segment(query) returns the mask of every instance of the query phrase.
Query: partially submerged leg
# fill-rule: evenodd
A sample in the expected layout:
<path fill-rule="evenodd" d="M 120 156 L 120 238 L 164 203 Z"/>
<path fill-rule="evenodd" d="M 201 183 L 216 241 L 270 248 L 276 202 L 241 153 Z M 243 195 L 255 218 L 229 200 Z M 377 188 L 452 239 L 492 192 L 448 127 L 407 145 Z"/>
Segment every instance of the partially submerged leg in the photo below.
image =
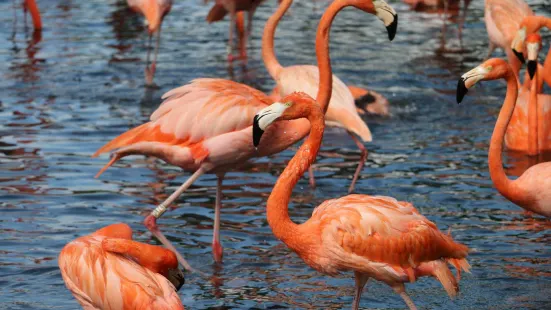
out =
<path fill-rule="evenodd" d="M 228 62 L 230 62 L 230 63 L 234 60 L 233 53 L 234 48 L 233 47 L 234 42 L 233 38 L 233 34 L 235 26 L 236 17 L 236 13 L 237 12 L 234 11 L 230 12 L 230 22 L 229 33 L 227 50 L 228 58 Z"/>
<path fill-rule="evenodd" d="M 152 35 L 150 32 L 147 47 L 146 65 L 145 70 L 145 76 L 146 84 L 149 85 L 151 84 L 150 73 L 150 68 L 149 70 L 150 62 L 150 58 L 152 42 Z"/>
<path fill-rule="evenodd" d="M 487 55 L 485 59 L 485 61 L 489 59 L 491 55 L 496 48 L 495 44 L 494 43 L 490 41 L 488 47 L 488 51 Z"/>
<path fill-rule="evenodd" d="M 162 214 L 166 212 L 168 206 L 173 202 L 186 190 L 191 186 L 198 177 L 210 170 L 206 167 L 202 166 L 194 173 L 172 194 L 163 202 L 156 207 L 144 220 L 144 224 L 153 235 L 167 248 L 175 253 L 180 263 L 186 270 L 195 271 L 187 262 L 183 257 L 175 248 L 172 244 L 161 232 L 156 224 L 156 220 L 162 216 Z"/>
<path fill-rule="evenodd" d="M 368 152 L 364 145 L 363 144 L 355 135 L 355 134 L 350 131 L 347 131 L 360 150 L 361 154 L 359 163 L 357 168 L 354 174 L 353 179 L 349 187 L 348 192 L 349 193 L 353 192 L 355 185 L 356 182 L 359 177 L 359 175 L 363 169 L 366 159 L 367 161 Z"/>
<path fill-rule="evenodd" d="M 309 181 L 311 188 L 315 188 L 316 186 L 315 178 L 314 173 L 313 167 L 311 164 L 310 167 L 308 169 L 309 177 Z"/>
<path fill-rule="evenodd" d="M 151 77 L 151 84 L 153 83 L 153 79 L 155 75 L 156 69 L 156 65 L 160 42 L 161 27 L 159 25 L 159 29 L 157 31 L 156 36 L 157 36 L 156 40 L 156 44 L 155 46 L 153 60 L 150 71 Z"/>
<path fill-rule="evenodd" d="M 405 288 L 403 284 L 400 284 L 394 287 L 393 286 L 394 291 L 400 295 L 403 299 L 406 304 L 409 308 L 411 310 L 417 310 L 416 306 L 415 305 L 407 293 L 406 294 Z"/>
<path fill-rule="evenodd" d="M 217 175 L 216 201 L 215 204 L 215 213 L 213 229 L 212 253 L 215 263 L 222 263 L 223 253 L 223 249 L 220 243 L 219 235 L 220 225 L 220 213 L 221 209 L 222 189 L 222 184 L 224 173 Z"/>
<path fill-rule="evenodd" d="M 355 272 L 355 294 L 352 309 L 354 310 L 358 310 L 359 308 L 360 301 L 362 292 L 369 278 L 368 276 L 359 272 Z"/>

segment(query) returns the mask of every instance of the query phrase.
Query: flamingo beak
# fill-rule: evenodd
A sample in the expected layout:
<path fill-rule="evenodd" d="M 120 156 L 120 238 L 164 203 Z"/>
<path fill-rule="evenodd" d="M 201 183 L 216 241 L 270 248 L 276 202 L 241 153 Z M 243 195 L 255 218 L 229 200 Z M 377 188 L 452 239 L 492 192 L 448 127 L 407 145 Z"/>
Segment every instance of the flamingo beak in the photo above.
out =
<path fill-rule="evenodd" d="M 182 287 L 185 282 L 185 279 L 183 271 L 177 268 L 175 269 L 168 269 L 167 275 L 167 279 L 173 284 L 177 292 L 181 287 Z"/>
<path fill-rule="evenodd" d="M 271 105 L 265 108 L 260 111 L 254 116 L 253 125 L 253 143 L 256 148 L 259 144 L 261 138 L 267 127 L 279 118 L 283 113 L 290 105 L 278 102 L 276 102 Z"/>
<path fill-rule="evenodd" d="M 533 79 L 537 69 L 537 62 L 538 54 L 540 47 L 539 43 L 528 43 L 527 46 L 528 57 L 527 68 L 530 78 L 531 79 Z"/>
<path fill-rule="evenodd" d="M 373 4 L 375 8 L 375 14 L 384 24 L 387 30 L 389 40 L 392 41 L 394 38 L 397 30 L 398 22 L 398 16 L 394 9 L 383 0 L 374 0 Z"/>
<path fill-rule="evenodd" d="M 525 63 L 525 59 L 523 54 L 524 46 L 524 42 L 526 38 L 526 27 L 522 27 L 524 28 L 519 29 L 512 42 L 511 47 L 513 52 L 516 56 L 521 62 L 521 63 Z"/>
<path fill-rule="evenodd" d="M 457 90 L 456 95 L 456 99 L 458 103 L 461 103 L 464 97 L 467 93 L 469 88 L 473 87 L 478 81 L 482 80 L 485 76 L 491 69 L 491 67 L 479 66 L 462 75 L 458 82 Z"/>

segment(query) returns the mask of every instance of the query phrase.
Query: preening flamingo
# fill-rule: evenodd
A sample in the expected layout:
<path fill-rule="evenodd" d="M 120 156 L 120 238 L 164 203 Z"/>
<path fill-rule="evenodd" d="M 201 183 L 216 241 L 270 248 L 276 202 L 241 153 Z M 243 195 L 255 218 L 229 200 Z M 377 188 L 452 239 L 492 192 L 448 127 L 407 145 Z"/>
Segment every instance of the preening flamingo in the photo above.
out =
<path fill-rule="evenodd" d="M 502 48 L 506 53 L 509 61 L 517 78 L 521 66 L 521 62 L 515 56 L 510 47 L 516 33 L 519 28 L 521 21 L 527 16 L 534 15 L 529 6 L 522 0 L 485 0 L 485 10 L 484 17 L 487 31 L 489 38 L 489 45 L 487 58 L 489 58 L 496 47 Z"/>
<path fill-rule="evenodd" d="M 251 34 L 253 15 L 257 8 L 264 0 L 215 0 L 215 4 L 208 13 L 206 20 L 210 23 L 222 20 L 229 12 L 230 17 L 229 32 L 227 49 L 228 53 L 228 62 L 231 62 L 240 57 L 234 57 L 233 53 L 234 49 L 234 42 L 233 38 L 234 32 L 234 27 L 237 26 L 238 19 L 244 18 L 236 14 L 241 11 L 247 11 L 248 20 L 247 25 L 247 31 L 238 33 L 241 37 L 239 36 L 240 46 L 247 46 L 247 37 Z M 240 58 L 246 59 L 246 54 L 243 54 L 243 49 L 241 49 Z M 208 0 L 204 2 L 208 2 Z"/>
<path fill-rule="evenodd" d="M 496 123 L 491 139 L 488 156 L 488 161 L 491 178 L 496 188 L 504 197 L 523 208 L 546 217 L 551 217 L 551 162 L 540 163 L 529 168 L 520 177 L 513 181 L 508 178 L 504 170 L 502 160 L 502 152 L 504 136 L 515 106 L 518 93 L 518 83 L 513 70 L 504 60 L 495 58 L 487 61 L 476 68 L 466 73 L 459 79 L 457 91 L 457 100 L 459 104 L 470 88 L 480 81 L 487 80 L 505 79 L 507 83 L 507 93 Z"/>
<path fill-rule="evenodd" d="M 33 24 L 33 26 L 35 30 L 41 30 L 42 28 L 42 24 L 41 19 L 40 12 L 35 0 L 24 0 L 23 6 L 26 13 L 27 9 L 28 10 L 31 16 Z"/>
<path fill-rule="evenodd" d="M 551 18 L 546 17 L 542 16 L 527 16 L 521 22 L 518 30 L 514 39 L 511 44 L 511 48 L 520 61 L 524 63 L 525 59 L 524 57 L 525 47 L 525 40 L 529 35 L 533 33 L 537 33 L 540 29 L 544 27 L 551 30 Z M 550 48 L 544 62 L 543 69 L 540 76 L 547 84 L 547 85 L 551 86 L 551 48 Z"/>
<path fill-rule="evenodd" d="M 128 225 L 120 223 L 107 226 L 89 235 L 81 237 L 67 244 L 60 253 L 58 260 L 60 270 L 67 287 L 84 309 L 110 309 L 114 310 L 127 309 L 184 309 L 176 291 L 184 284 L 184 275 L 178 268 L 178 262 L 174 253 L 161 247 L 137 242 L 132 240 L 132 230 Z"/>
<path fill-rule="evenodd" d="M 254 116 L 253 139 L 255 146 L 272 143 L 261 135 L 270 125 L 279 121 L 307 118 L 311 125 L 310 134 L 280 175 L 267 201 L 267 220 L 275 236 L 283 242 L 311 267 L 325 274 L 335 275 L 343 271 L 354 271 L 356 287 L 353 309 L 358 309 L 362 291 L 368 279 L 373 278 L 389 285 L 402 297 L 410 309 L 417 309 L 406 293 L 404 283 L 411 282 L 422 276 L 433 276 L 437 278 L 451 297 L 455 296 L 458 290 L 457 280 L 449 269 L 447 263 L 455 265 L 459 274 L 461 269 L 469 271 L 469 265 L 466 259 L 468 248 L 461 244 L 455 243 L 451 237 L 440 232 L 434 223 L 425 218 L 409 203 L 385 196 L 351 195 L 325 201 L 313 211 L 312 217 L 302 224 L 295 224 L 291 219 L 288 212 L 288 206 L 293 189 L 303 174 L 314 161 L 319 150 L 325 126 L 323 110 L 310 96 L 304 93 L 294 93 L 265 108 Z"/>
<path fill-rule="evenodd" d="M 534 156 L 547 150 L 551 150 L 551 124 L 549 120 L 551 119 L 551 96 L 542 93 L 541 65 L 537 71 L 538 66 L 537 59 L 541 46 L 541 39 L 540 35 L 536 33 L 532 33 L 526 39 L 528 50 L 528 68 L 525 78 L 525 82 L 521 87 L 515 108 L 507 129 L 505 137 L 505 144 L 508 149 L 522 152 Z"/>
<path fill-rule="evenodd" d="M 310 65 L 298 65 L 283 67 L 277 60 L 274 49 L 274 38 L 277 25 L 292 3 L 292 0 L 283 0 L 275 13 L 268 19 L 264 31 L 262 43 L 262 54 L 265 65 L 269 73 L 276 82 L 276 90 L 272 91 L 272 98 L 276 100 L 295 91 L 302 91 L 313 97 L 318 90 L 318 67 Z M 333 74 L 333 89 L 328 110 L 326 116 L 326 120 L 330 126 L 340 127 L 346 130 L 360 150 L 361 154 L 359 163 L 349 187 L 349 192 L 353 191 L 356 182 L 367 158 L 367 151 L 362 142 L 370 142 L 372 138 L 371 133 L 368 127 L 358 114 L 352 94 L 345 84 Z M 378 12 L 377 17 L 381 19 L 387 28 L 390 41 L 394 38 L 398 19 L 396 12 L 383 1 L 372 1 Z M 310 183 L 314 185 L 313 171 L 310 169 Z M 355 0 L 342 1 L 343 3 L 352 2 Z M 356 135 L 360 136 L 361 142 Z"/>
<path fill-rule="evenodd" d="M 129 155 L 140 154 L 154 156 L 193 173 L 181 186 L 145 218 L 144 224 L 165 246 L 175 252 L 180 262 L 187 270 L 192 268 L 159 230 L 156 221 L 167 209 L 197 178 L 206 173 L 214 173 L 218 176 L 216 195 L 213 241 L 213 256 L 216 262 L 221 262 L 223 251 L 219 239 L 221 197 L 221 186 L 225 172 L 235 168 L 249 159 L 279 153 L 308 135 L 309 125 L 306 120 L 298 120 L 274 126 L 268 135 L 271 142 L 257 150 L 250 140 L 250 135 L 253 115 L 273 102 L 267 95 L 246 85 L 223 79 L 197 79 L 188 84 L 170 91 L 163 95 L 164 103 L 152 114 L 149 122 L 125 132 L 98 150 L 94 156 L 117 149 L 112 158 L 100 171 L 96 177 L 121 158 Z M 329 54 L 329 33 L 332 21 L 342 7 L 352 6 L 371 14 L 381 14 L 381 8 L 388 8 L 388 5 L 381 6 L 384 1 L 378 0 L 377 8 L 371 0 L 336 0 L 327 9 L 318 26 L 316 41 L 316 51 L 320 75 L 320 79 L 317 99 L 324 111 L 327 109 L 331 95 L 332 78 Z"/>
<path fill-rule="evenodd" d="M 127 3 L 131 9 L 144 15 L 148 23 L 149 43 L 146 60 L 145 76 L 146 84 L 149 85 L 153 85 L 153 80 L 156 69 L 156 64 L 160 42 L 161 25 L 165 15 L 169 13 L 172 5 L 172 0 L 127 0 Z M 150 67 L 150 51 L 152 38 L 153 34 L 156 34 L 156 40 L 153 59 Z"/>

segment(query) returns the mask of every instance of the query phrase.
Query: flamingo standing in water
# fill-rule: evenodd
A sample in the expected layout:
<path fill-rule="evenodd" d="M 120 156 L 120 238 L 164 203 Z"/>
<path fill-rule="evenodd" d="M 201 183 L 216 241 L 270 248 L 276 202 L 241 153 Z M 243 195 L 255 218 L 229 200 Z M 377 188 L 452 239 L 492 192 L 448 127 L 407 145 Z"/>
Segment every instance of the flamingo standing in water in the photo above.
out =
<path fill-rule="evenodd" d="M 41 19 L 40 12 L 35 0 L 24 0 L 23 7 L 25 12 L 25 14 L 28 10 L 30 14 L 32 19 L 34 29 L 37 30 L 41 30 L 42 28 L 42 24 Z"/>
<path fill-rule="evenodd" d="M 267 21 L 264 31 L 262 43 L 262 56 L 267 70 L 277 84 L 271 95 L 274 100 L 278 100 L 282 97 L 298 90 L 303 91 L 311 96 L 315 95 L 319 88 L 318 79 L 319 74 L 318 67 L 310 65 L 299 65 L 284 67 L 277 60 L 274 49 L 274 38 L 277 25 L 292 3 L 292 0 L 283 0 L 275 13 Z M 332 93 L 326 119 L 329 125 L 344 128 L 361 151 L 360 160 L 349 188 L 349 193 L 353 191 L 356 182 L 367 158 L 367 151 L 362 142 L 370 142 L 372 138 L 371 133 L 368 127 L 358 114 L 352 93 L 340 79 L 333 75 Z M 383 21 L 388 30 L 390 40 L 392 40 L 397 26 L 397 16 L 394 10 L 381 9 L 381 14 L 376 15 Z M 312 168 L 309 172 L 311 186 L 315 185 Z M 382 2 L 374 1 L 374 7 L 383 6 Z M 360 136 L 361 142 L 356 135 Z"/>
<path fill-rule="evenodd" d="M 146 60 L 145 76 L 146 84 L 149 86 L 153 85 L 153 80 L 156 69 L 156 64 L 160 42 L 161 25 L 165 15 L 169 13 L 172 5 L 172 0 L 127 0 L 127 3 L 131 9 L 144 15 L 148 23 L 149 43 Z M 154 52 L 153 60 L 150 67 L 150 48 L 153 34 L 156 34 L 156 42 Z"/>
<path fill-rule="evenodd" d="M 459 104 L 470 88 L 480 81 L 487 80 L 505 79 L 507 83 L 507 93 L 492 135 L 488 155 L 488 161 L 491 179 L 499 192 L 506 198 L 524 209 L 551 218 L 551 162 L 540 163 L 529 168 L 520 177 L 513 181 L 508 178 L 503 167 L 502 152 L 504 136 L 516 104 L 518 93 L 518 83 L 513 70 L 504 60 L 495 58 L 487 61 L 476 68 L 466 73 L 459 79 L 457 91 L 457 100 Z"/>
<path fill-rule="evenodd" d="M 511 44 L 512 50 L 522 63 L 524 63 L 525 59 L 523 54 L 525 50 L 525 40 L 529 35 L 533 33 L 537 33 L 540 29 L 544 27 L 551 30 L 551 18 L 546 17 L 542 16 L 527 16 L 521 22 L 518 30 L 514 39 Z M 540 76 L 547 84 L 547 85 L 551 86 L 551 48 L 550 48 L 544 62 L 543 69 Z"/>
<path fill-rule="evenodd" d="M 538 69 L 537 58 L 542 45 L 540 35 L 536 33 L 532 33 L 526 38 L 528 53 L 528 68 L 525 78 L 525 82 L 521 88 L 513 114 L 509 123 L 505 137 L 505 144 L 508 149 L 523 152 L 533 156 L 545 151 L 551 150 L 551 128 L 549 120 L 551 117 L 551 96 L 542 94 L 543 81 L 541 77 L 542 69 L 540 65 Z"/>
<path fill-rule="evenodd" d="M 185 283 L 183 274 L 178 268 L 178 262 L 175 253 L 161 247 L 137 242 L 132 240 L 132 230 L 128 225 L 120 223 L 107 226 L 87 236 L 81 237 L 71 242 L 64 247 L 59 255 L 58 262 L 61 273 L 67 287 L 84 309 L 184 309 L 176 291 Z"/>
<path fill-rule="evenodd" d="M 404 283 L 411 282 L 422 276 L 435 276 L 441 283 L 451 298 L 458 292 L 457 280 L 448 267 L 447 262 L 455 265 L 459 275 L 462 269 L 468 272 L 470 267 L 466 259 L 468 248 L 461 244 L 455 243 L 451 237 L 440 232 L 436 225 L 423 216 L 409 203 L 385 196 L 351 195 L 325 201 L 313 211 L 312 217 L 302 224 L 294 224 L 289 215 L 288 206 L 293 189 L 303 174 L 314 161 L 319 150 L 323 135 L 325 125 L 323 109 L 306 93 L 294 93 L 255 114 L 253 129 L 253 140 L 255 145 L 268 144 L 272 142 L 261 138 L 263 133 L 270 125 L 281 121 L 307 118 L 311 126 L 310 132 L 308 137 L 280 175 L 267 201 L 267 220 L 275 236 L 283 242 L 311 267 L 325 274 L 335 275 L 343 271 L 354 271 L 356 287 L 353 309 L 358 309 L 362 291 L 368 279 L 373 278 L 389 285 L 402 297 L 410 309 L 417 309 L 405 290 Z"/>
<path fill-rule="evenodd" d="M 489 45 L 487 57 L 488 59 L 497 46 L 501 48 L 506 52 L 509 61 L 517 78 L 522 63 L 515 57 L 513 52 L 510 47 L 516 33 L 522 20 L 527 16 L 534 15 L 533 11 L 530 8 L 523 0 L 485 0 L 485 10 L 484 17 L 487 31 L 489 38 Z"/>
<path fill-rule="evenodd" d="M 197 178 L 206 173 L 216 173 L 217 183 L 212 247 L 214 260 L 221 263 L 223 251 L 219 239 L 221 196 L 221 187 L 224 173 L 254 157 L 260 157 L 278 153 L 286 149 L 306 136 L 309 130 L 309 123 L 303 119 L 281 124 L 272 128 L 268 134 L 271 142 L 256 150 L 249 139 L 252 125 L 252 116 L 273 102 L 267 95 L 246 85 L 223 79 L 197 79 L 188 84 L 170 91 L 163 96 L 164 101 L 151 117 L 151 121 L 125 132 L 99 149 L 94 156 L 117 149 L 112 158 L 99 172 L 96 177 L 122 157 L 135 154 L 154 156 L 193 173 L 181 186 L 145 218 L 144 224 L 165 246 L 175 252 L 181 264 L 187 269 L 192 269 L 158 228 L 156 221 L 179 196 L 190 187 Z M 316 51 L 320 73 L 320 79 L 317 99 L 325 113 L 331 96 L 332 75 L 329 54 L 329 33 L 332 21 L 340 9 L 347 6 L 352 6 L 371 14 L 378 15 L 394 10 L 382 0 L 376 0 L 377 6 L 370 0 L 335 0 L 329 7 L 319 23 L 316 38 Z"/>

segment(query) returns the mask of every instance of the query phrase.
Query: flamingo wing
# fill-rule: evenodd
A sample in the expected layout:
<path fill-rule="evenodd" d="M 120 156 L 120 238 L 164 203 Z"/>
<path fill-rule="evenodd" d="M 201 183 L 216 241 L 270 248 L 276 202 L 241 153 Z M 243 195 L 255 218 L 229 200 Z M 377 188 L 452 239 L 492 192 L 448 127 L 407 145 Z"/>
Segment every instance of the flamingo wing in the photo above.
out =
<path fill-rule="evenodd" d="M 357 134 L 363 141 L 368 142 L 372 139 L 370 131 L 368 127 L 358 114 L 355 104 L 354 97 L 349 89 L 337 76 L 333 75 L 333 86 L 332 94 L 326 114 L 326 123 L 330 126 L 344 128 Z M 287 95 L 295 91 L 302 91 L 315 98 L 317 94 L 319 86 L 319 71 L 317 66 L 307 65 L 298 65 L 283 68 L 280 72 L 276 80 L 278 89 L 281 96 Z"/>
<path fill-rule="evenodd" d="M 485 5 L 485 17 L 487 21 L 488 33 L 492 36 L 491 40 L 503 48 L 509 48 L 510 43 L 515 35 L 523 18 L 530 15 L 533 15 L 533 12 L 527 4 L 522 0 L 486 0 Z"/>

